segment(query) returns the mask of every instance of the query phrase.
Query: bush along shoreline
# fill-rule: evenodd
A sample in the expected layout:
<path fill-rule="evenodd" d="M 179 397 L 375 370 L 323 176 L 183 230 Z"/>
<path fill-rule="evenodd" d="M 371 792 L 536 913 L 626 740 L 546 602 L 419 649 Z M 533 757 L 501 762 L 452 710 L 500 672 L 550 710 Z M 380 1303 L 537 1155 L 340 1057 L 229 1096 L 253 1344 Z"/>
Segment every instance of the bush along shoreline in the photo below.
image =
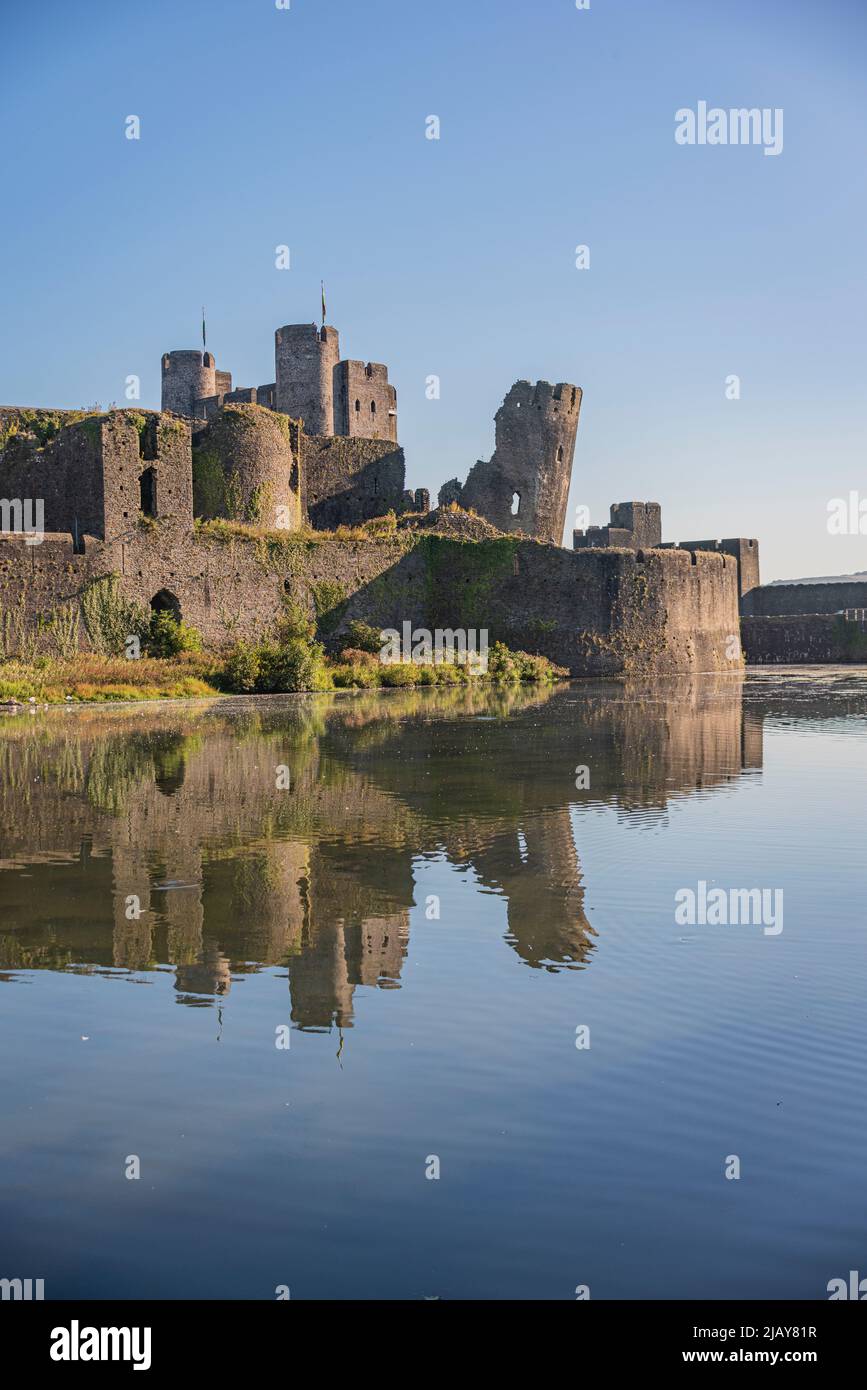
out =
<path fill-rule="evenodd" d="M 226 694 L 267 694 L 425 686 L 548 684 L 568 678 L 568 672 L 541 656 L 512 650 L 498 641 L 486 655 L 485 669 L 480 670 L 459 651 L 438 652 L 429 660 L 383 661 L 383 633 L 362 622 L 350 623 L 345 644 L 328 651 L 318 638 L 316 625 L 299 604 L 287 599 L 281 619 L 270 634 L 255 641 L 237 641 L 229 650 L 207 651 L 197 630 L 164 611 L 148 614 L 122 602 L 109 577 L 82 601 L 82 616 L 91 651 L 79 651 L 78 625 L 72 613 L 41 630 L 55 650 L 41 650 L 38 640 L 13 653 L 5 643 L 0 654 L 0 703 L 8 708 L 20 705 L 219 697 Z"/>

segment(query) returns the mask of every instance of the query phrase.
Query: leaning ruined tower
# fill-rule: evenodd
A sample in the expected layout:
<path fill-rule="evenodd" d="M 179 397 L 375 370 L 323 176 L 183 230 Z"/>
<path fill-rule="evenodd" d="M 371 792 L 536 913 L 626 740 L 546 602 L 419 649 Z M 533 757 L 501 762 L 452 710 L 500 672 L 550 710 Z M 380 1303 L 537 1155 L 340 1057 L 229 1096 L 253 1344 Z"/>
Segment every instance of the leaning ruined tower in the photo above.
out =
<path fill-rule="evenodd" d="M 495 452 L 489 461 L 477 461 L 462 486 L 456 478 L 443 486 L 439 498 L 441 504 L 454 501 L 466 509 L 474 510 L 504 532 L 519 532 L 560 546 L 562 542 L 582 395 L 581 389 L 568 383 L 518 381 L 510 390 L 495 417 Z"/>

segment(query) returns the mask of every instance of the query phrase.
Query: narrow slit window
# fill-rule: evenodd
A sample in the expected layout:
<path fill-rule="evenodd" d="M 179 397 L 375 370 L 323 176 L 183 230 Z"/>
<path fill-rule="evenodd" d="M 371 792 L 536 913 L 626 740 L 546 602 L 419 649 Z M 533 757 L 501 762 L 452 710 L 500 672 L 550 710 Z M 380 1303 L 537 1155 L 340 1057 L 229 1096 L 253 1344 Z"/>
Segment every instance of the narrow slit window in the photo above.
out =
<path fill-rule="evenodd" d="M 146 517 L 156 517 L 156 481 L 154 469 L 149 467 L 139 477 L 140 497 L 140 510 Z"/>

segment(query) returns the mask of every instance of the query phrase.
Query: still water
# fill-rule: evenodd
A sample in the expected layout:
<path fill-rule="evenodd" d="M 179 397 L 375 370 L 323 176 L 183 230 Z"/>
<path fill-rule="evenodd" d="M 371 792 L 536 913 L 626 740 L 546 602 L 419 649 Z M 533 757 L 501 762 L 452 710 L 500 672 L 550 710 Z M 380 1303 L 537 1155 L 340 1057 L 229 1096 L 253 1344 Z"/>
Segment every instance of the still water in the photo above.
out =
<path fill-rule="evenodd" d="M 867 673 L 848 668 L 638 687 L 601 683 L 503 695 L 433 690 L 16 714 L 0 720 L 0 1277 L 44 1278 L 46 1297 L 274 1298 L 279 1285 L 304 1298 L 572 1298 L 581 1284 L 596 1298 L 826 1298 L 828 1280 L 866 1267 L 867 1042 L 864 830 L 867 808 Z M 782 890 L 783 928 L 677 922 L 676 893 L 698 886 Z"/>

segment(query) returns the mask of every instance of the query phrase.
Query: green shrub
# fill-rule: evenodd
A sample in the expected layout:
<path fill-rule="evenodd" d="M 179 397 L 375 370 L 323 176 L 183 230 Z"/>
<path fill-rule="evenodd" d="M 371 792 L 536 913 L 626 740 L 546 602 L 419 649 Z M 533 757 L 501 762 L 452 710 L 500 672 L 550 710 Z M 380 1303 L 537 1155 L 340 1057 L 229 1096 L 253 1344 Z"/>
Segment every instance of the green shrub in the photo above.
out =
<path fill-rule="evenodd" d="M 263 642 L 260 647 L 260 672 L 256 689 L 264 693 L 290 693 L 325 690 L 330 688 L 331 680 L 324 663 L 324 651 L 320 644 L 295 638 L 287 642 Z"/>
<path fill-rule="evenodd" d="M 302 605 L 295 600 L 286 597 L 284 601 L 282 614 L 275 627 L 275 633 L 278 641 L 285 642 L 297 641 L 308 642 L 313 642 L 316 634 L 316 625 L 311 619 Z"/>
<path fill-rule="evenodd" d="M 378 667 L 367 664 L 359 664 L 348 662 L 341 662 L 331 668 L 331 675 L 335 687 L 344 689 L 351 688 L 374 688 L 382 682 Z"/>
<path fill-rule="evenodd" d="M 61 659 L 68 660 L 78 655 L 79 645 L 80 613 L 77 604 L 71 603 L 54 610 L 47 621 L 45 629 L 55 646 L 58 655 Z"/>
<path fill-rule="evenodd" d="M 488 653 L 487 674 L 490 679 L 500 682 L 518 682 L 522 679 L 520 669 L 514 655 L 503 642 L 495 642 Z"/>
<path fill-rule="evenodd" d="M 256 690 L 260 672 L 260 652 L 258 646 L 242 641 L 238 641 L 227 657 L 222 673 L 222 682 L 229 691 L 236 693 L 251 693 Z"/>
<path fill-rule="evenodd" d="M 89 639 L 96 652 L 106 656 L 125 656 L 127 637 L 136 636 L 144 642 L 148 633 L 149 617 L 140 606 L 127 600 L 120 592 L 118 575 L 111 574 L 92 581 L 85 590 L 81 599 L 81 612 Z"/>
<path fill-rule="evenodd" d="M 348 624 L 348 646 L 369 653 L 378 654 L 383 646 L 381 630 L 360 620 L 354 620 Z"/>
<path fill-rule="evenodd" d="M 382 666 L 381 685 L 388 687 L 401 687 L 412 686 L 418 683 L 419 670 L 424 669 L 406 662 Z"/>
<path fill-rule="evenodd" d="M 470 679 L 467 667 L 453 662 L 444 662 L 431 667 L 421 667 L 420 671 L 432 671 L 434 679 L 432 683 L 440 685 L 455 685 L 465 683 Z"/>
<path fill-rule="evenodd" d="M 255 643 L 239 641 L 228 655 L 221 671 L 221 684 L 228 690 L 240 693 L 290 693 L 332 689 L 331 674 L 325 663 L 324 647 L 313 639 L 314 626 L 301 606 L 293 601 L 287 601 L 273 636 Z"/>
<path fill-rule="evenodd" d="M 178 620 L 168 611 L 153 612 L 145 640 L 145 647 L 150 656 L 160 658 L 168 658 L 176 656 L 183 652 L 196 652 L 202 649 L 201 637 L 197 629 Z"/>

